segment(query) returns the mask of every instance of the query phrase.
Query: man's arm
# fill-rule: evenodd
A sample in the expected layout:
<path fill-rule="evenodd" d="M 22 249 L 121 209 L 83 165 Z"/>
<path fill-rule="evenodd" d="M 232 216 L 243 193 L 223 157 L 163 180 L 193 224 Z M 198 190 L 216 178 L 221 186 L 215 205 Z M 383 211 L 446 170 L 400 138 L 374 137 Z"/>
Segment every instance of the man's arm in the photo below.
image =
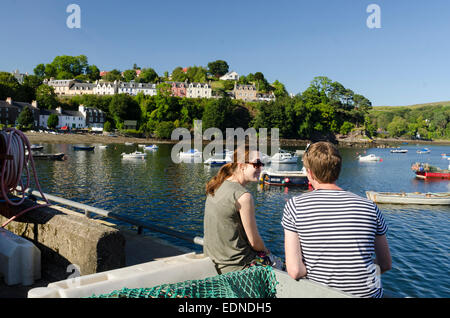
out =
<path fill-rule="evenodd" d="M 375 264 L 379 265 L 380 267 L 381 274 L 391 269 L 392 265 L 392 262 L 388 243 L 386 235 L 376 235 L 375 238 L 375 256 L 376 254 Z"/>
<path fill-rule="evenodd" d="M 284 229 L 285 239 L 285 252 L 286 268 L 288 273 L 292 278 L 296 280 L 307 275 L 306 267 L 302 260 L 302 253 L 299 238 L 297 233 Z"/>

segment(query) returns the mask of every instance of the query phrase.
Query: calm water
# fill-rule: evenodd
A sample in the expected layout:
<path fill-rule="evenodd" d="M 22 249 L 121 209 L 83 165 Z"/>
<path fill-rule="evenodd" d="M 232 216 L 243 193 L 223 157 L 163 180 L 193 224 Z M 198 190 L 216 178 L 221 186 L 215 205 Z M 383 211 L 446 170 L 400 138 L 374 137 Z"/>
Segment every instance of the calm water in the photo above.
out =
<path fill-rule="evenodd" d="M 39 181 L 44 192 L 151 222 L 155 224 L 198 236 L 203 236 L 204 187 L 206 183 L 220 169 L 207 167 L 202 164 L 186 163 L 176 164 L 171 161 L 170 154 L 172 145 L 160 145 L 159 151 L 149 152 L 146 160 L 121 160 L 121 152 L 133 152 L 138 146 L 111 145 L 106 149 L 97 149 L 93 152 L 73 151 L 70 144 L 44 144 L 44 152 L 65 152 L 69 158 L 65 161 L 35 161 Z M 389 227 L 388 236 L 393 262 L 393 269 L 382 276 L 384 288 L 401 296 L 416 297 L 450 297 L 450 261 L 449 256 L 450 236 L 449 207 L 380 205 Z M 416 180 L 410 166 L 414 161 L 428 162 L 445 169 L 450 161 L 441 158 L 442 153 L 450 154 L 450 146 L 428 146 L 432 153 L 423 155 L 416 154 L 416 150 L 424 147 L 412 144 L 404 147 L 410 151 L 406 154 L 391 154 L 388 149 L 340 149 L 344 162 L 339 184 L 343 188 L 365 197 L 365 190 L 383 191 L 428 192 L 450 192 L 450 182 L 446 180 L 432 182 Z M 255 199 L 258 227 L 267 246 L 273 253 L 284 257 L 283 232 L 280 222 L 285 202 L 303 191 L 298 189 L 262 186 L 255 183 L 248 186 Z M 145 235 L 152 235 L 200 252 L 201 247 L 162 235 L 145 232 Z M 382 157 L 382 162 L 358 162 L 357 154 L 365 151 Z M 287 146 L 286 150 L 296 150 Z"/>

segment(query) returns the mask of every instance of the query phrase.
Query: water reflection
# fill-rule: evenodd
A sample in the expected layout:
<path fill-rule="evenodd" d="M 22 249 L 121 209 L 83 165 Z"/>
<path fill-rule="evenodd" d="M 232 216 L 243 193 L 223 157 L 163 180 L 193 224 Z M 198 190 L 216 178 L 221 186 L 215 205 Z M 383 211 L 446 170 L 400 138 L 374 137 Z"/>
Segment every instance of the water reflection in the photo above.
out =
<path fill-rule="evenodd" d="M 44 144 L 43 153 L 65 152 L 69 158 L 65 161 L 35 161 L 38 178 L 44 192 L 119 213 L 125 214 L 197 236 L 203 236 L 203 214 L 205 198 L 205 185 L 221 168 L 206 166 L 201 163 L 185 163 L 175 164 L 171 159 L 171 145 L 161 145 L 157 151 L 146 151 L 147 157 L 143 160 L 122 160 L 120 153 L 138 150 L 137 146 L 113 145 L 105 149 L 96 148 L 91 152 L 74 151 L 71 144 Z M 389 226 L 388 236 L 393 258 L 393 270 L 383 275 L 383 283 L 387 289 L 407 296 L 418 297 L 448 297 L 450 288 L 448 251 L 450 239 L 448 213 L 450 209 L 445 206 L 406 206 L 380 205 Z M 440 153 L 450 153 L 450 146 L 429 146 L 431 153 L 423 155 L 416 154 L 416 145 L 407 145 L 407 154 L 391 154 L 389 149 L 369 149 L 366 153 L 372 153 L 382 158 L 381 162 L 358 162 L 357 155 L 362 149 L 341 149 L 343 165 L 338 185 L 345 189 L 365 197 L 365 191 L 369 190 L 387 192 L 446 192 L 450 191 L 449 180 L 425 181 L 416 179 L 410 168 L 412 163 L 419 161 L 445 168 L 449 161 L 442 159 Z M 254 183 L 247 186 L 255 197 L 256 216 L 261 235 L 273 253 L 284 256 L 283 230 L 280 223 L 285 203 L 292 197 L 301 194 L 307 190 L 294 187 L 269 186 Z M 280 164 L 278 170 L 300 170 L 302 166 L 301 157 L 296 164 Z M 201 248 L 170 237 L 160 236 L 176 244 L 201 251 Z M 296 151 L 287 146 L 285 150 Z"/>

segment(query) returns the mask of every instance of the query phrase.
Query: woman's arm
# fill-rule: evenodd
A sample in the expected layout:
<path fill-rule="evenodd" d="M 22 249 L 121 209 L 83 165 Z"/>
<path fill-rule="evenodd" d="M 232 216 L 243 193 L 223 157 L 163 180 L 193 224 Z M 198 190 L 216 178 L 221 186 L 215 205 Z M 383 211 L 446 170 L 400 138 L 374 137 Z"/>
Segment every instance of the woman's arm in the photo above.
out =
<path fill-rule="evenodd" d="M 259 234 L 257 227 L 255 215 L 255 210 L 253 198 L 251 194 L 247 192 L 242 195 L 237 201 L 236 206 L 240 214 L 243 226 L 248 239 L 251 246 L 255 251 L 261 251 L 268 252 L 260 235 Z"/>
<path fill-rule="evenodd" d="M 307 275 L 306 267 L 302 260 L 302 254 L 300 241 L 297 233 L 284 229 L 285 241 L 285 253 L 286 269 L 289 275 L 294 279 L 298 279 Z"/>

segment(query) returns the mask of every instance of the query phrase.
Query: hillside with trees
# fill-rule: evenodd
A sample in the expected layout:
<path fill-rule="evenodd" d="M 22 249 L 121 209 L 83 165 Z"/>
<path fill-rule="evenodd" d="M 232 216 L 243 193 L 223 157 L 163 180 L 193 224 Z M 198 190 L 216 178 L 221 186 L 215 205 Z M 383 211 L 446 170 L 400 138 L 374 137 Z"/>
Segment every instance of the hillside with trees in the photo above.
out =
<path fill-rule="evenodd" d="M 278 80 L 270 83 L 260 71 L 240 76 L 238 84 L 253 84 L 262 93 L 273 93 L 277 99 L 270 101 L 246 102 L 229 98 L 236 82 L 222 80 L 218 78 L 229 71 L 228 62 L 221 60 L 210 62 L 206 66 L 176 67 L 171 74 L 164 72 L 164 76 L 159 76 L 152 67 L 141 68 L 134 64 L 132 68 L 122 71 L 114 69 L 101 75 L 96 65 L 90 65 L 86 56 L 57 56 L 50 64 L 38 64 L 34 70 L 35 75 L 26 75 L 21 85 L 12 74 L 0 71 L 0 101 L 10 97 L 14 100 L 30 103 L 36 99 L 40 108 L 53 109 L 59 106 L 68 110 L 77 110 L 79 105 L 96 108 L 106 113 L 107 121 L 105 130 L 122 129 L 125 120 L 136 120 L 139 128 L 133 133 L 149 136 L 156 136 L 169 139 L 171 130 L 178 127 L 193 129 L 193 121 L 197 119 L 203 120 L 203 128 L 216 127 L 221 129 L 242 127 L 267 128 L 279 128 L 280 138 L 297 139 L 316 139 L 323 138 L 334 139 L 336 135 L 346 135 L 355 130 L 361 131 L 368 137 L 393 137 L 439 139 L 450 139 L 450 104 L 422 105 L 406 107 L 372 107 L 372 103 L 364 96 L 327 77 L 321 76 L 315 77 L 304 91 L 294 96 L 289 95 L 283 83 Z M 101 96 L 97 95 L 83 95 L 68 97 L 58 97 L 52 87 L 43 84 L 43 80 L 50 77 L 61 79 L 77 79 L 81 81 L 129 81 L 157 83 L 157 96 L 148 96 L 141 94 L 134 96 L 122 94 Z M 169 81 L 210 82 L 215 98 L 208 99 L 172 97 Z M 28 114 L 22 114 L 21 122 L 27 123 Z"/>

